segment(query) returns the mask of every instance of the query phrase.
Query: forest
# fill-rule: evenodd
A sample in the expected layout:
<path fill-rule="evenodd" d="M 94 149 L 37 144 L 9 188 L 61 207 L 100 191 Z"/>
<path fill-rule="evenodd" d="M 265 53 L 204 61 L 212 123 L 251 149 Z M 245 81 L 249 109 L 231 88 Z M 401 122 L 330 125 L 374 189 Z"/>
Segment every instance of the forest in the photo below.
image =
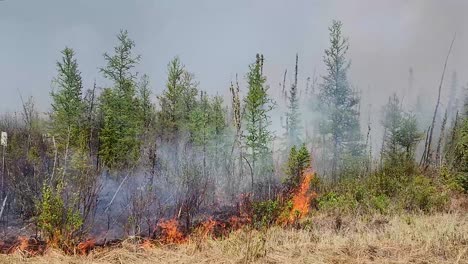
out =
<path fill-rule="evenodd" d="M 130 32 L 122 30 L 116 34 L 115 45 L 103 53 L 104 65 L 96 65 L 99 74 L 112 85 L 105 86 L 95 81 L 93 86 L 85 87 L 77 54 L 71 46 L 57 52 L 56 73 L 50 92 L 51 104 L 46 113 L 38 111 L 33 97 L 21 97 L 22 105 L 17 112 L 0 114 L 2 158 L 0 205 L 0 257 L 7 261 L 49 261 L 51 251 L 62 256 L 53 263 L 86 261 L 108 263 L 137 262 L 141 252 L 153 252 L 140 260 L 185 263 L 201 262 L 207 249 L 213 251 L 211 262 L 234 263 L 283 263 L 289 259 L 302 263 L 366 263 L 371 262 L 468 263 L 468 218 L 468 89 L 458 81 L 456 72 L 448 72 L 446 68 L 452 58 L 452 47 L 457 44 L 456 36 L 447 42 L 445 61 L 441 61 L 439 81 L 430 89 L 438 96 L 436 101 L 427 103 L 418 97 L 417 104 L 411 105 L 395 92 L 384 106 L 372 111 L 379 121 L 371 123 L 361 99 L 361 91 L 350 82 L 348 48 L 353 45 L 346 33 L 346 24 L 333 19 L 328 27 L 328 47 L 323 53 L 324 71 L 310 77 L 299 71 L 302 55 L 291 53 L 295 68 L 285 69 L 279 85 L 272 85 L 264 72 L 264 65 L 272 62 L 262 54 L 249 54 L 251 63 L 216 93 L 204 91 L 203 86 L 178 55 L 167 63 L 165 87 L 161 93 L 155 93 L 149 75 L 136 71 L 136 67 L 144 58 L 137 53 Z M 359 233 L 368 233 L 368 245 L 361 241 Z M 331 247 L 338 248 L 335 255 L 325 256 Z"/>

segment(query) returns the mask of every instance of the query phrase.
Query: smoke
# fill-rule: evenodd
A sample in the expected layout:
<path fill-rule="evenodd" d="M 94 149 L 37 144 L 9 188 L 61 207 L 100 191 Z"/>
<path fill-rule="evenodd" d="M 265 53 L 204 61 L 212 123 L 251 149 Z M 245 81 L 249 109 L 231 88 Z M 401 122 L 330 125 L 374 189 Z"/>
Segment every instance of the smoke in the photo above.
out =
<path fill-rule="evenodd" d="M 324 73 L 323 54 L 329 43 L 327 28 L 333 18 L 343 21 L 343 34 L 349 38 L 350 84 L 361 93 L 361 125 L 363 136 L 371 126 L 372 149 L 378 154 L 382 139 L 381 110 L 391 94 L 397 93 L 407 111 L 420 114 L 421 129 L 425 129 L 434 109 L 443 62 L 454 34 L 456 39 L 449 61 L 443 89 L 440 116 L 448 108 L 453 108 L 454 98 L 460 98 L 467 83 L 468 66 L 464 60 L 467 56 L 468 32 L 466 32 L 468 1 L 407 0 L 377 1 L 370 0 L 334 1 L 237 1 L 232 3 L 209 1 L 178 2 L 162 3 L 158 1 L 141 3 L 106 1 L 65 2 L 61 1 L 6 1 L 0 2 L 0 30 L 6 37 L 0 50 L 0 90 L 0 112 L 22 109 L 18 89 L 25 97 L 34 95 L 41 112 L 50 110 L 50 82 L 56 74 L 55 63 L 64 47 L 69 46 L 76 49 L 78 61 L 86 89 L 91 87 L 95 79 L 100 87 L 109 86 L 97 69 L 104 64 L 102 53 L 111 50 L 116 42 L 115 34 L 122 28 L 128 29 L 142 60 L 137 71 L 149 74 L 155 95 L 160 94 L 165 86 L 167 61 L 178 54 L 189 71 L 195 73 L 201 89 L 213 94 L 228 95 L 229 84 L 238 73 L 242 95 L 246 95 L 247 87 L 244 77 L 257 52 L 265 54 L 265 73 L 271 96 L 278 105 L 272 113 L 272 129 L 279 138 L 285 132 L 281 120 L 287 110 L 287 103 L 282 94 L 283 75 L 286 68 L 286 91 L 293 81 L 295 54 L 299 53 L 299 93 L 301 97 L 301 118 L 304 134 L 313 133 L 314 128 L 311 121 L 319 117 L 305 93 L 307 85 L 319 84 Z M 135 233 L 135 221 L 142 226 L 154 226 L 157 219 L 177 215 L 187 201 L 188 185 L 197 182 L 195 192 L 207 188 L 215 193 L 199 203 L 227 205 L 236 195 L 248 189 L 249 178 L 236 179 L 211 158 L 207 168 L 201 168 L 202 158 L 199 151 L 169 144 L 157 146 L 156 174 L 141 168 L 136 169 L 116 193 L 125 175 L 102 175 L 98 207 L 96 232 L 111 237 L 119 237 L 130 230 Z M 218 159 L 230 160 L 232 153 L 219 153 Z M 457 86 L 451 89 L 453 71 L 457 73 Z M 120 228 L 109 233 L 106 225 Z M 275 141 L 275 149 L 280 149 L 280 142 Z M 276 169 L 281 170 L 280 161 Z"/>

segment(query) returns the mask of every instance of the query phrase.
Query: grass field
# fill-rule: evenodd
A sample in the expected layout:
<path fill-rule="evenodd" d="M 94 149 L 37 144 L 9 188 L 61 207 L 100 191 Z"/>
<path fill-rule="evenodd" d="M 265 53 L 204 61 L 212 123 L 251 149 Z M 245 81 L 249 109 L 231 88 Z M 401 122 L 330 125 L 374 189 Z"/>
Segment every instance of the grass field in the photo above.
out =
<path fill-rule="evenodd" d="M 154 246 L 145 248 L 127 241 L 118 247 L 95 250 L 87 256 L 68 256 L 52 249 L 47 250 L 46 255 L 26 258 L 20 251 L 10 255 L 0 255 L 0 263 L 159 263 L 468 263 L 468 215 L 464 213 L 446 213 L 429 215 L 413 215 L 358 217 L 344 217 L 317 215 L 304 221 L 300 229 L 275 227 L 262 231 L 239 230 L 225 238 L 216 240 L 192 238 L 188 243 L 179 245 Z"/>

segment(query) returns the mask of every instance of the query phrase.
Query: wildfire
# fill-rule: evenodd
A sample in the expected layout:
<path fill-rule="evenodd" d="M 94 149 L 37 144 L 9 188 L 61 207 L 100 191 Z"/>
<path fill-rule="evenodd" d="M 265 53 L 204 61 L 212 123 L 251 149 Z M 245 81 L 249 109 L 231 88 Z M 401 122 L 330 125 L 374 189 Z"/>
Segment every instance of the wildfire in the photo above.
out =
<path fill-rule="evenodd" d="M 30 239 L 21 236 L 17 238 L 16 242 L 13 243 L 5 253 L 9 253 L 9 254 L 17 252 L 31 256 L 34 256 L 39 255 L 44 253 L 46 249 L 46 244 L 36 240 L 32 238 Z"/>
<path fill-rule="evenodd" d="M 153 248 L 153 246 L 152 242 L 148 239 L 144 239 L 142 243 L 140 244 L 140 248 L 145 250 L 149 250 L 149 249 Z"/>
<path fill-rule="evenodd" d="M 171 220 L 166 220 L 161 222 L 157 225 L 161 230 L 161 236 L 160 241 L 165 244 L 178 244 L 182 243 L 186 241 L 186 238 L 180 230 L 179 231 L 178 225 L 178 221 L 175 219 L 169 219 Z"/>
<path fill-rule="evenodd" d="M 210 237 L 208 236 L 213 236 L 215 227 L 218 224 L 217 221 L 216 221 L 211 218 L 209 218 L 209 219 L 201 223 L 200 231 L 200 235 L 205 238 Z"/>
<path fill-rule="evenodd" d="M 311 193 L 309 192 L 310 184 L 314 176 L 314 172 L 312 168 L 307 168 L 303 173 L 302 181 L 298 188 L 294 193 L 292 200 L 292 208 L 290 212 L 290 216 L 288 222 L 291 223 L 305 216 L 309 211 L 311 199 L 317 195 L 313 192 Z"/>
<path fill-rule="evenodd" d="M 95 239 L 89 239 L 87 240 L 79 243 L 76 248 L 78 254 L 85 255 L 89 253 L 95 246 Z"/>
<path fill-rule="evenodd" d="M 207 219 L 196 224 L 194 229 L 184 230 L 180 228 L 180 224 L 177 219 L 160 220 L 154 230 L 153 236 L 147 238 L 143 238 L 139 243 L 139 249 L 147 250 L 155 246 L 154 241 L 163 244 L 180 244 L 192 241 L 199 241 L 209 238 L 217 238 L 229 235 L 229 233 L 240 229 L 252 223 L 253 206 L 250 194 L 245 194 L 240 196 L 235 208 L 231 211 L 221 212 L 221 214 L 215 214 Z M 282 212 L 285 214 L 277 220 L 277 224 L 286 225 L 294 223 L 308 214 L 310 205 L 312 198 L 316 196 L 315 192 L 309 192 L 311 182 L 314 177 L 314 171 L 310 168 L 303 172 L 300 183 L 296 190 L 292 192 L 291 200 L 292 208 Z M 0 253 L 11 253 L 18 252 L 32 256 L 44 253 L 47 247 L 53 247 L 57 245 L 55 240 L 49 241 L 41 241 L 33 238 L 20 237 L 9 241 L 0 241 Z M 75 254 L 84 255 L 97 248 L 112 245 L 112 243 L 96 243 L 96 239 L 92 238 L 75 245 L 74 250 L 66 251 L 71 255 L 74 251 Z M 115 243 L 121 243 L 120 239 Z"/>

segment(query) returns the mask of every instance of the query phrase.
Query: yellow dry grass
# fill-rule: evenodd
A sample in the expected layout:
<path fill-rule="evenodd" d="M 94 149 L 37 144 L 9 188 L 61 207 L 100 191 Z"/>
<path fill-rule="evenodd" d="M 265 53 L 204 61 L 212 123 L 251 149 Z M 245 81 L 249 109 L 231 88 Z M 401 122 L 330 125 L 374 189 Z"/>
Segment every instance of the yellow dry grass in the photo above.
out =
<path fill-rule="evenodd" d="M 56 250 L 48 250 L 44 256 L 26 258 L 19 253 L 0 256 L 0 263 L 136 263 L 140 264 L 145 263 L 468 263 L 468 215 L 463 213 L 428 215 L 404 215 L 388 217 L 383 216 L 361 217 L 335 217 L 319 215 L 311 218 L 304 228 L 299 230 L 274 227 L 264 232 L 254 231 L 238 231 L 221 240 L 201 240 L 193 239 L 190 243 L 174 246 L 154 247 L 145 250 L 137 247 L 129 242 L 118 248 L 97 250 L 86 256 L 66 256 Z"/>

